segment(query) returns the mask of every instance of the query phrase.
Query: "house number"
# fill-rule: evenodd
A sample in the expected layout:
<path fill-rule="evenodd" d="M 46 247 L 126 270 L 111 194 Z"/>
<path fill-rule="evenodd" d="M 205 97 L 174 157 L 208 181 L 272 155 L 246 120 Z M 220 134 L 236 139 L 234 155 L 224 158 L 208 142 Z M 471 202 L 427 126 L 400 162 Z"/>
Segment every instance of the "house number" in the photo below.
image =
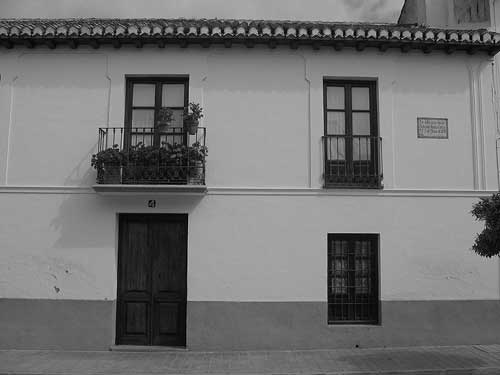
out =
<path fill-rule="evenodd" d="M 149 200 L 148 203 L 148 207 L 151 208 L 155 208 L 156 206 L 156 200 Z"/>

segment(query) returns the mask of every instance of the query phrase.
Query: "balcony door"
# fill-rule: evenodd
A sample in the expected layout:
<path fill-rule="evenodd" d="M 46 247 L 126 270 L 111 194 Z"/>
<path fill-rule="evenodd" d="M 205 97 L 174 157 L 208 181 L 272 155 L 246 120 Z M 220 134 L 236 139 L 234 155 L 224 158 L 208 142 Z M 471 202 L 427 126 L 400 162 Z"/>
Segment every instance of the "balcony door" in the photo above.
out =
<path fill-rule="evenodd" d="M 152 345 L 185 346 L 186 342 L 187 259 L 187 215 L 175 214 L 121 214 L 119 221 L 118 282 L 116 344 L 129 345 Z"/>
<path fill-rule="evenodd" d="M 378 157 L 380 142 L 378 135 L 376 89 L 376 81 L 364 81 L 328 80 L 324 82 L 324 104 L 325 132 L 324 141 L 325 163 L 325 186 L 368 187 L 372 184 L 378 186 Z"/>
<path fill-rule="evenodd" d="M 126 102 L 125 125 L 126 134 L 125 141 L 125 147 L 135 146 L 140 143 L 145 146 L 160 146 L 162 142 L 171 143 L 186 143 L 186 138 L 183 129 L 183 113 L 188 104 L 188 77 L 128 77 L 126 84 Z M 159 113 L 162 108 L 169 108 L 173 113 L 173 118 L 169 125 L 160 122 Z"/>

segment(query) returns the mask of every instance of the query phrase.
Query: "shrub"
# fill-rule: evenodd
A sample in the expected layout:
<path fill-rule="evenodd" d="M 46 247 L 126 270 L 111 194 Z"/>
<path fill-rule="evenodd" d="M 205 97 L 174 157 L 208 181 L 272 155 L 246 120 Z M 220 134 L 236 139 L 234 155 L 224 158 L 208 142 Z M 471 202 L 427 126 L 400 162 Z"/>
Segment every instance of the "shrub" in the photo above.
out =
<path fill-rule="evenodd" d="M 491 197 L 485 198 L 481 198 L 479 202 L 475 203 L 471 212 L 475 219 L 480 221 L 484 221 L 485 225 L 483 231 L 476 236 L 472 249 L 476 254 L 489 258 L 500 255 L 500 193 L 494 193 Z"/>

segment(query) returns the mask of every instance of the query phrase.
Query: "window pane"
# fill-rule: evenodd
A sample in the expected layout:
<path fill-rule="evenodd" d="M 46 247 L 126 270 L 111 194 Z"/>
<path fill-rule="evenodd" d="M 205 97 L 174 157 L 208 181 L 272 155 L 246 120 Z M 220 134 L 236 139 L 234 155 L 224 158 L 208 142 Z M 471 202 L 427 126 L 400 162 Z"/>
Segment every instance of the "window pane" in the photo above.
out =
<path fill-rule="evenodd" d="M 341 110 L 345 108 L 344 89 L 344 87 L 327 87 L 327 109 L 341 109 Z"/>
<path fill-rule="evenodd" d="M 344 135 L 345 133 L 345 113 L 343 112 L 327 112 L 327 135 Z"/>
<path fill-rule="evenodd" d="M 368 110 L 370 109 L 369 104 L 369 88 L 365 87 L 353 87 L 352 90 L 352 109 L 355 110 Z"/>
<path fill-rule="evenodd" d="M 171 127 L 183 127 L 183 110 L 172 110 L 173 112 L 172 122 L 170 124 Z"/>
<path fill-rule="evenodd" d="M 133 106 L 142 106 L 155 107 L 155 84 L 133 84 Z"/>
<path fill-rule="evenodd" d="M 345 156 L 345 139 L 341 137 L 329 137 L 327 140 L 327 160 L 340 160 L 342 161 L 346 159 Z"/>
<path fill-rule="evenodd" d="M 154 126 L 154 110 L 152 109 L 134 109 L 132 112 L 132 127 L 135 128 L 153 128 Z"/>
<path fill-rule="evenodd" d="M 355 253 L 356 257 L 365 257 L 369 256 L 370 248 L 370 242 L 366 240 L 362 240 L 360 241 L 355 241 Z"/>
<path fill-rule="evenodd" d="M 348 268 L 348 263 L 347 258 L 336 258 L 332 265 L 336 275 L 342 275 L 344 271 L 346 271 Z"/>
<path fill-rule="evenodd" d="M 162 84 L 162 106 L 167 107 L 184 107 L 184 84 Z"/>
<path fill-rule="evenodd" d="M 334 256 L 342 257 L 346 256 L 348 249 L 348 242 L 344 240 L 335 240 L 331 242 L 332 249 L 333 248 L 332 252 Z"/>
<path fill-rule="evenodd" d="M 353 160 L 358 161 L 371 161 L 371 144 L 372 140 L 367 137 L 353 137 Z"/>
<path fill-rule="evenodd" d="M 356 259 L 355 262 L 355 269 L 357 274 L 361 275 L 365 275 L 367 270 L 368 270 L 369 265 L 369 261 L 367 257 L 366 259 Z"/>
<path fill-rule="evenodd" d="M 334 294 L 347 294 L 347 278 L 337 278 L 339 277 L 332 279 L 332 289 L 331 293 Z"/>
<path fill-rule="evenodd" d="M 143 145 L 144 146 L 151 146 L 153 143 L 153 134 L 152 129 L 134 129 L 130 136 L 130 140 L 131 146 Z"/>
<path fill-rule="evenodd" d="M 367 277 L 356 277 L 355 282 L 355 293 L 358 294 L 367 294 L 371 293 L 371 290 L 369 280 Z"/>
<path fill-rule="evenodd" d="M 370 135 L 370 115 L 369 113 L 361 112 L 353 112 L 352 114 L 353 130 L 353 135 Z"/>

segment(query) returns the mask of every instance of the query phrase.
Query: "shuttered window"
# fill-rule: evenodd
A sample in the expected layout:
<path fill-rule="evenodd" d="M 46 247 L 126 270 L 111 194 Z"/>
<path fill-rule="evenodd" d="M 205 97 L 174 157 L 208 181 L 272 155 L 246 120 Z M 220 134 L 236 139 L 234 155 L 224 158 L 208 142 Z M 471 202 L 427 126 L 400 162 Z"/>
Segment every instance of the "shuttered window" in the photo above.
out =
<path fill-rule="evenodd" d="M 357 323 L 368 324 L 379 324 L 379 316 L 378 245 L 378 234 L 328 234 L 328 324 L 353 324 Z"/>

